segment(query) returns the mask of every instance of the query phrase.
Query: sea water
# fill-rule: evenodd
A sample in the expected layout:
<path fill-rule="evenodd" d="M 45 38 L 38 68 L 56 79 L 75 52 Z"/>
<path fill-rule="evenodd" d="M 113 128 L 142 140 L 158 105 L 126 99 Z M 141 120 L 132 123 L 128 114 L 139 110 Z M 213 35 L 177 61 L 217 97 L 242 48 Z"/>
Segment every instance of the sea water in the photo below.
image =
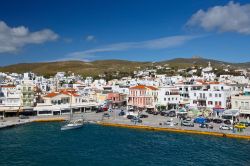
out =
<path fill-rule="evenodd" d="M 86 125 L 80 129 L 64 131 L 60 131 L 61 123 L 33 123 L 9 129 L 0 130 L 0 165 L 3 166 L 33 166 L 53 166 L 57 165 L 64 166 L 76 165 L 91 166 L 154 166 L 158 165 L 175 166 L 186 166 L 190 165 L 199 166 L 220 166 L 250 166 L 250 141 L 237 139 L 223 138 L 209 136 L 162 132 L 157 132 L 141 130 L 100 126 L 98 125 Z"/>

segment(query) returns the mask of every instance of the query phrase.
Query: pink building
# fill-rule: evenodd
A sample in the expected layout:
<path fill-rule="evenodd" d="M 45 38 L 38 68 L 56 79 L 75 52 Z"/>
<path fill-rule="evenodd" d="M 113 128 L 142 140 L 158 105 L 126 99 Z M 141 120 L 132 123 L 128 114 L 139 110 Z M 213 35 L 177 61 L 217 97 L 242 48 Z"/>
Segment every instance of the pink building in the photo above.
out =
<path fill-rule="evenodd" d="M 158 91 L 158 89 L 152 86 L 139 85 L 137 86 L 136 86 L 129 88 L 128 105 L 134 107 L 138 109 L 154 109 L 155 111 L 155 106 L 157 101 Z"/>
<path fill-rule="evenodd" d="M 111 100 L 112 101 L 112 105 L 114 106 L 118 106 L 125 105 L 126 103 L 126 95 L 121 93 L 117 93 L 113 92 L 114 93 L 108 93 L 107 96 L 107 100 Z"/>

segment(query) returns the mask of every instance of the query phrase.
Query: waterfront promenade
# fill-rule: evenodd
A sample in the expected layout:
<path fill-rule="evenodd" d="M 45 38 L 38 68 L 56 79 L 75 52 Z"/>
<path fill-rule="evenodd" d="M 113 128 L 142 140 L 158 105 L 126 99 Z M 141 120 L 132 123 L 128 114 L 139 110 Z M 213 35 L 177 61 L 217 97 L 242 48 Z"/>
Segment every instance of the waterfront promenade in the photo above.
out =
<path fill-rule="evenodd" d="M 241 135 L 243 139 L 244 138 L 250 139 L 250 129 L 249 127 L 245 129 L 241 132 L 237 132 L 233 133 L 232 131 L 228 130 L 220 130 L 219 128 L 220 124 L 213 123 L 214 129 L 200 128 L 198 123 L 193 126 L 195 127 L 190 127 L 180 126 L 180 120 L 176 118 L 164 117 L 165 116 L 147 114 L 149 118 L 142 118 L 142 123 L 138 123 L 136 124 L 131 122 L 131 120 L 126 118 L 126 116 L 118 116 L 120 110 L 115 110 L 109 113 L 111 117 L 103 117 L 103 113 L 90 112 L 82 114 L 75 114 L 74 117 L 76 118 L 83 117 L 86 122 L 95 123 L 100 125 L 118 127 L 134 128 L 159 131 L 180 132 L 184 133 L 197 134 L 201 134 L 219 136 L 224 136 L 231 135 L 236 138 Z M 4 121 L 0 121 L 0 128 L 12 127 L 32 122 L 53 122 L 64 121 L 69 119 L 69 115 L 62 115 L 60 116 L 39 116 L 31 117 L 28 119 L 20 119 L 16 117 L 10 118 L 5 118 Z M 170 126 L 164 125 L 164 122 L 171 119 L 174 122 L 179 124 L 175 126 Z"/>

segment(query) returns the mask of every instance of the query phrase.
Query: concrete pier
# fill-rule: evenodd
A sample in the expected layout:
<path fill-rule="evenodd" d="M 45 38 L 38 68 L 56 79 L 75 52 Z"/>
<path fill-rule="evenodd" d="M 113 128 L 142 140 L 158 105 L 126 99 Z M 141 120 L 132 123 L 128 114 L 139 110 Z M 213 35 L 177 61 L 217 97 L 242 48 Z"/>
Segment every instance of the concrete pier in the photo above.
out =
<path fill-rule="evenodd" d="M 219 137 L 236 138 L 245 139 L 250 140 L 250 126 L 241 132 L 234 133 L 229 130 L 220 130 L 219 127 L 222 124 L 213 124 L 215 129 L 200 128 L 198 124 L 193 127 L 187 127 L 178 125 L 170 127 L 171 126 L 162 125 L 170 118 L 158 115 L 153 115 L 149 114 L 147 118 L 142 118 L 142 123 L 136 124 L 132 123 L 131 120 L 127 119 L 126 116 L 119 116 L 119 110 L 115 110 L 109 113 L 111 117 L 103 117 L 103 113 L 99 113 L 91 112 L 80 114 L 74 114 L 73 118 L 78 118 L 83 117 L 87 123 L 93 123 L 104 126 L 117 127 L 148 130 L 155 131 L 171 132 L 191 134 L 197 134 L 215 136 Z M 30 117 L 29 119 L 9 118 L 5 118 L 5 122 L 0 122 L 0 128 L 12 127 L 31 122 L 59 122 L 64 121 L 69 119 L 69 115 L 57 115 L 55 116 L 40 116 Z M 179 120 L 176 118 L 171 118 L 175 122 L 180 124 Z"/>

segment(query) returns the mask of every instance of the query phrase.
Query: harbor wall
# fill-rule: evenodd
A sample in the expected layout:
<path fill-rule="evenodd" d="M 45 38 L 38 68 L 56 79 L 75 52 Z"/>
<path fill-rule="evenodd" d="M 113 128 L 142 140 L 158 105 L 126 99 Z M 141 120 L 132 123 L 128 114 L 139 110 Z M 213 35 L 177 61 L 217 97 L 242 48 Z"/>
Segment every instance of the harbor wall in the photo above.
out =
<path fill-rule="evenodd" d="M 245 135 L 233 134 L 224 133 L 214 132 L 201 131 L 195 130 L 178 129 L 174 128 L 168 128 L 154 127 L 142 125 L 135 125 L 121 124 L 111 123 L 103 122 L 99 122 L 97 123 L 103 126 L 120 127 L 124 128 L 139 129 L 155 131 L 170 132 L 183 133 L 192 134 L 209 135 L 209 136 L 224 137 L 230 138 L 245 139 L 250 140 L 250 136 Z"/>

